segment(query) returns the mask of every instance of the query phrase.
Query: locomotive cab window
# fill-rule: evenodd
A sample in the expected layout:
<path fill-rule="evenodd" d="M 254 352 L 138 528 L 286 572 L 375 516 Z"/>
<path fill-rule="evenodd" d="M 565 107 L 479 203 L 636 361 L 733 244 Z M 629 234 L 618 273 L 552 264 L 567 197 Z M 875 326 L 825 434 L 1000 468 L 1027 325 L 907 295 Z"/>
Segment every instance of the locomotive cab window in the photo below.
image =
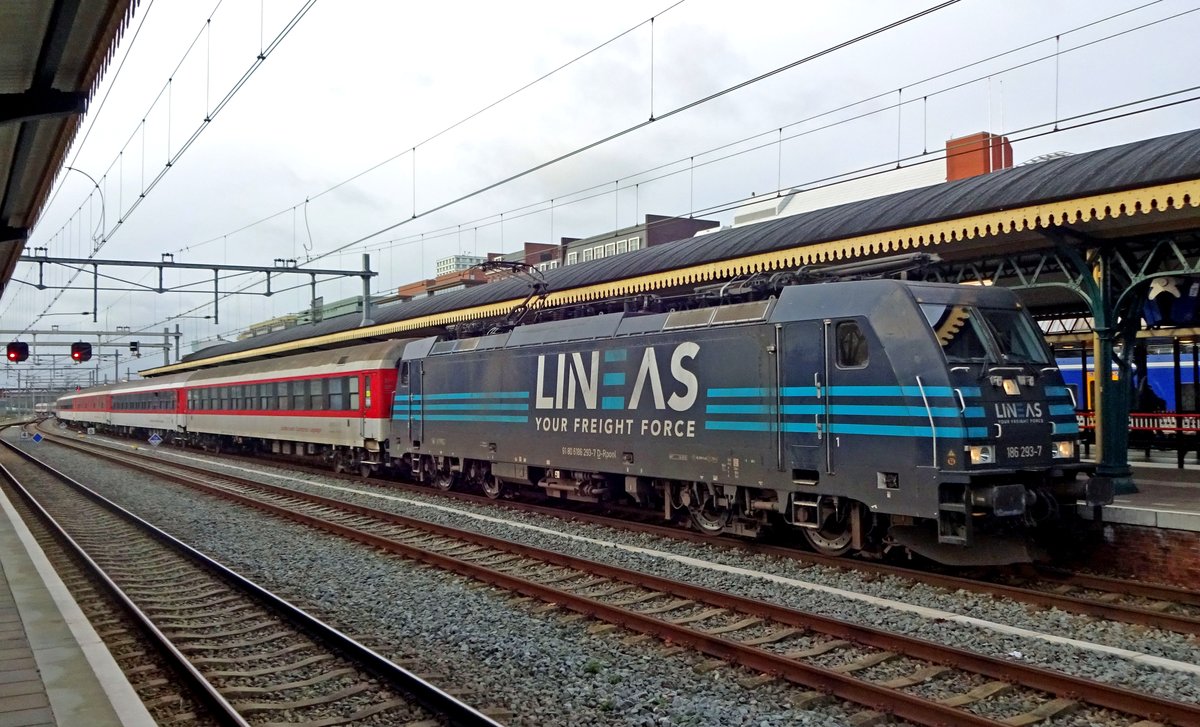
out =
<path fill-rule="evenodd" d="M 938 304 L 922 304 L 921 307 L 941 347 L 947 361 L 953 363 L 981 362 L 987 360 L 987 349 L 976 322 L 977 315 L 975 310 L 965 306 Z"/>
<path fill-rule="evenodd" d="M 942 349 L 947 361 L 953 363 L 978 362 L 1045 364 L 1050 362 L 1050 355 L 1030 318 L 1020 310 L 982 309 L 960 305 L 922 304 L 922 309 Z"/>
<path fill-rule="evenodd" d="M 1029 318 L 1019 310 L 982 309 L 982 313 L 993 339 L 996 343 L 1001 360 L 1006 363 L 1022 363 L 1045 364 L 1050 362 L 1050 355 Z"/>
<path fill-rule="evenodd" d="M 835 329 L 835 338 L 837 354 L 837 365 L 841 368 L 864 368 L 868 363 L 868 341 L 857 322 L 851 321 L 844 321 L 838 323 Z"/>

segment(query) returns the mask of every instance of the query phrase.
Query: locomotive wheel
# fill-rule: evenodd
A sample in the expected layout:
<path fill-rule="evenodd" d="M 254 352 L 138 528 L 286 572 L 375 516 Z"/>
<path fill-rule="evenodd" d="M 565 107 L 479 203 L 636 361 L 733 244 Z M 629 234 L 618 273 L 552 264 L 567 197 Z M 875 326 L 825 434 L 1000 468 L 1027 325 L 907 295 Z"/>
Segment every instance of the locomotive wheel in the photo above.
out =
<path fill-rule="evenodd" d="M 367 464 L 360 464 L 359 471 L 360 476 L 364 478 L 369 478 L 372 474 L 372 469 L 371 465 Z"/>
<path fill-rule="evenodd" d="M 499 499 L 503 493 L 504 489 L 502 481 L 498 478 L 493 476 L 487 476 L 481 480 L 480 485 L 484 495 L 491 499 Z"/>
<path fill-rule="evenodd" d="M 851 519 L 847 510 L 840 518 L 837 513 L 833 513 L 822 522 L 820 527 L 816 529 L 805 528 L 801 530 L 810 546 L 817 552 L 829 556 L 841 556 L 852 550 L 852 536 Z"/>
<path fill-rule="evenodd" d="M 703 536 L 717 536 L 723 533 L 729 521 L 731 514 L 727 508 L 717 509 L 705 506 L 689 508 L 689 515 L 694 525 Z"/>
<path fill-rule="evenodd" d="M 441 491 L 447 491 L 451 490 L 455 482 L 454 474 L 450 472 L 438 471 L 433 476 L 433 484 L 435 488 Z"/>

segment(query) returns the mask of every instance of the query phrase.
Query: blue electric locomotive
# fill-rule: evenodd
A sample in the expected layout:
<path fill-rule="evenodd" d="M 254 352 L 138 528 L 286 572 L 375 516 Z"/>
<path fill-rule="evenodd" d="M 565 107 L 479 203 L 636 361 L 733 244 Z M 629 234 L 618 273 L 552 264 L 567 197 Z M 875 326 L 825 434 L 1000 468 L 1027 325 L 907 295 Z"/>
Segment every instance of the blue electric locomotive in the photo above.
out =
<path fill-rule="evenodd" d="M 418 477 L 446 486 L 466 480 L 494 497 L 511 488 L 536 488 L 555 498 L 589 500 L 624 498 L 660 510 L 667 519 L 685 515 L 703 532 L 756 535 L 770 525 L 792 527 L 822 553 L 877 552 L 899 546 L 951 563 L 1007 563 L 1027 560 L 1029 537 L 1040 522 L 1071 510 L 1077 498 L 1098 506 L 1112 501 L 1102 482 L 1079 479 L 1078 434 L 1072 398 L 1034 323 L 1010 291 L 992 288 L 872 280 L 792 286 L 765 300 L 648 314 L 618 313 L 518 326 L 510 331 L 460 340 L 421 339 L 405 346 L 394 403 L 392 452 Z"/>

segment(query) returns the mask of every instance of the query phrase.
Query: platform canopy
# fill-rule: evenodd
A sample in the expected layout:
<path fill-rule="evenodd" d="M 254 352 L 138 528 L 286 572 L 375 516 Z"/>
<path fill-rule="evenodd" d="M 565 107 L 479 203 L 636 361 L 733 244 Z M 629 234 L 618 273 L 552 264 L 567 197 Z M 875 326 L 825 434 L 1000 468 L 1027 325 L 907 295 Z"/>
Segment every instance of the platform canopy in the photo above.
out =
<path fill-rule="evenodd" d="M 61 171 L 67 151 L 80 126 L 80 120 L 136 4 L 136 0 L 3 0 L 0 4 L 0 293 L 6 288 L 29 235 L 47 201 L 54 180 Z"/>
<path fill-rule="evenodd" d="M 1037 257 L 1055 253 L 1058 232 L 1086 240 L 1142 241 L 1162 235 L 1197 237 L 1200 226 L 1200 129 L 1017 167 L 974 177 L 738 227 L 620 255 L 545 271 L 548 294 L 538 305 L 547 308 L 644 293 L 671 294 L 737 277 L 915 252 L 937 253 L 945 263 L 938 279 L 966 280 L 971 267 L 996 260 L 1003 267 L 1028 257 L 1027 270 L 1049 270 Z M 476 287 L 374 309 L 372 326 L 359 326 L 359 316 L 344 316 L 203 349 L 176 364 L 143 371 L 144 375 L 164 374 L 244 360 L 395 337 L 432 335 L 449 325 L 502 317 L 529 294 L 528 280 L 513 277 Z M 1082 305 L 1067 286 L 1027 286 L 1027 293 L 1049 306 Z M 1078 273 L 1067 271 L 1058 282 Z"/>

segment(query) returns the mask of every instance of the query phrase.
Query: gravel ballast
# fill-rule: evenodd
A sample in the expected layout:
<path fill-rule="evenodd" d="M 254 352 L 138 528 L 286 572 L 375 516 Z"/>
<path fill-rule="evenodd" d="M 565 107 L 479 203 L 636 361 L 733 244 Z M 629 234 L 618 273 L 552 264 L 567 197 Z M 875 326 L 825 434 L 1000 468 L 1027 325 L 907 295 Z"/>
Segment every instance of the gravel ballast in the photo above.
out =
<path fill-rule="evenodd" d="M 1200 664 L 1200 642 L 1187 635 L 1091 618 L 1053 609 L 1037 610 L 1020 603 L 979 594 L 928 587 L 902 577 L 865 577 L 857 571 L 818 566 L 716 546 L 707 546 L 576 522 L 450 501 L 433 494 L 395 493 L 374 485 L 355 486 L 339 480 L 262 465 L 252 468 L 263 480 L 402 514 L 675 579 L 899 632 L 996 656 L 1027 661 L 1069 673 L 1185 701 L 1200 701 L 1200 681 L 1195 674 L 1159 669 L 1114 656 L 972 626 L 928 619 L 914 614 L 740 574 L 720 572 L 519 526 L 525 525 L 642 548 L 646 548 L 940 610 L 1042 633 L 1139 652 L 1191 664 Z M 181 456 L 231 468 L 234 473 L 246 474 L 247 465 L 223 463 L 189 451 Z M 474 518 L 470 514 L 500 518 L 518 525 L 490 522 Z M 468 514 L 409 504 L 418 502 Z M 162 452 L 166 458 L 180 454 Z"/>
<path fill-rule="evenodd" d="M 516 605 L 509 594 L 326 534 L 234 505 L 51 445 L 21 443 L 39 457 L 244 574 L 311 607 L 394 658 L 410 659 L 414 671 L 444 676 L 433 681 L 444 687 L 470 687 L 469 701 L 481 707 L 501 706 L 515 713 L 508 723 L 531 725 L 667 724 L 724 725 L 844 725 L 858 709 L 834 701 L 811 711 L 792 707 L 804 689 L 775 681 L 750 690 L 737 682 L 754 674 L 730 666 L 704 672 L 695 669 L 707 658 L 686 650 L 666 658 L 658 641 L 627 644 L 628 632 L 588 635 L 589 619 L 564 622 L 564 612 L 534 613 L 540 603 Z"/>

